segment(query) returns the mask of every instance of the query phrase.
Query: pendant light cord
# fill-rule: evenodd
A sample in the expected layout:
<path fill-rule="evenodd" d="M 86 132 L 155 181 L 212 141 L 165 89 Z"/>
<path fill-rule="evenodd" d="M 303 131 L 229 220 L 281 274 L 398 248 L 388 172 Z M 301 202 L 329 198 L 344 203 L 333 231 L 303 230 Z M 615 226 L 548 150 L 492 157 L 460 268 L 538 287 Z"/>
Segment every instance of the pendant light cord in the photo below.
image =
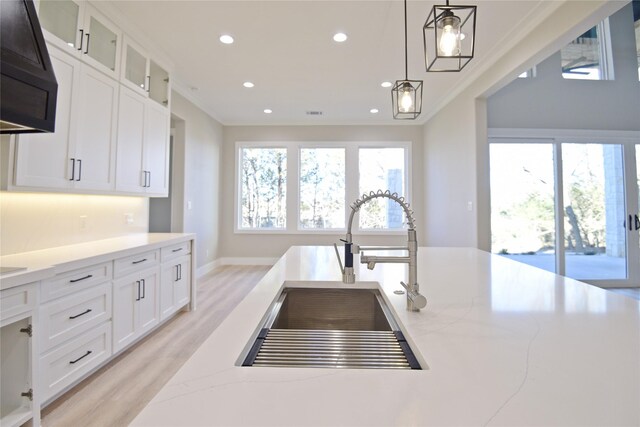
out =
<path fill-rule="evenodd" d="M 407 36 L 407 0 L 404 0 L 404 25 L 405 35 L 404 33 L 405 39 L 405 80 L 408 80 L 408 65 Z"/>

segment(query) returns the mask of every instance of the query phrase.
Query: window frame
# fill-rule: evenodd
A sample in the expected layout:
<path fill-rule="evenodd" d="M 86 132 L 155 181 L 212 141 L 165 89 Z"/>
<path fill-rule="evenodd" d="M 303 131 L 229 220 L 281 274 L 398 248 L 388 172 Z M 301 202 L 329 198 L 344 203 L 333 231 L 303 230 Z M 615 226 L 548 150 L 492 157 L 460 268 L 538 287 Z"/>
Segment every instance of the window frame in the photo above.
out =
<path fill-rule="evenodd" d="M 350 205 L 360 196 L 359 191 L 359 148 L 404 148 L 404 176 L 406 192 L 405 199 L 410 204 L 412 199 L 412 170 L 411 166 L 412 152 L 412 141 L 235 141 L 234 204 L 234 234 L 290 234 L 323 235 L 344 235 L 347 229 L 349 216 L 351 212 Z M 302 228 L 300 224 L 300 151 L 304 148 L 343 148 L 345 153 L 345 228 L 319 229 Z M 285 148 L 287 155 L 286 205 L 286 226 L 282 228 L 251 228 L 241 227 L 241 194 L 242 190 L 241 175 L 241 158 L 242 150 L 248 148 Z M 405 235 L 407 230 L 403 228 L 389 229 L 360 229 L 358 222 L 354 221 L 351 234 L 364 235 Z"/>
<path fill-rule="evenodd" d="M 562 63 L 560 67 L 560 73 L 563 80 L 593 81 L 611 81 L 615 80 L 614 65 L 612 53 L 611 36 L 609 16 L 591 28 L 596 28 L 596 32 L 598 39 L 598 54 L 600 74 L 599 79 L 578 79 L 565 77 L 562 68 Z M 569 44 L 576 40 L 578 38 L 573 38 Z M 568 44 L 559 50 L 561 51 L 567 46 Z"/>

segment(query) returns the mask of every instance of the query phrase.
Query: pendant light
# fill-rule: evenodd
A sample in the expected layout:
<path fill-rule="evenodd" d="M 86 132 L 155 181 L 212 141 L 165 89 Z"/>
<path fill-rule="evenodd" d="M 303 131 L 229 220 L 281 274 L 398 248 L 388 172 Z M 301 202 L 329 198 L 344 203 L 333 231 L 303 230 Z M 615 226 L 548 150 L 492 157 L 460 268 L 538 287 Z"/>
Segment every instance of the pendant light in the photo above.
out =
<path fill-rule="evenodd" d="M 449 6 L 449 0 L 446 0 L 446 5 L 434 5 L 423 27 L 424 50 L 426 71 L 431 72 L 443 72 L 452 71 L 456 72 L 462 70 L 474 56 L 476 17 L 476 6 Z"/>
<path fill-rule="evenodd" d="M 408 73 L 407 46 L 407 1 L 404 0 L 404 26 L 405 48 L 405 79 L 396 81 L 392 89 L 392 95 L 393 115 L 394 119 L 408 119 L 410 120 L 415 119 L 421 114 L 422 98 L 422 87 L 423 81 L 417 80 L 408 80 Z"/>

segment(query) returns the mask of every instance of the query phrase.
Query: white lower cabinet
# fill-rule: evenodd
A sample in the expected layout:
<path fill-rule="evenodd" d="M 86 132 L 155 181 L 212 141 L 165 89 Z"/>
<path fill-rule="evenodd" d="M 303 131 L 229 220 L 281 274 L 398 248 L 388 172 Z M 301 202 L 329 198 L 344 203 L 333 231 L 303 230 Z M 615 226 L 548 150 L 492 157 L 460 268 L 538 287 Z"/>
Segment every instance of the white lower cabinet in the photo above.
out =
<path fill-rule="evenodd" d="M 114 281 L 113 286 L 113 312 L 114 328 L 113 335 L 114 353 L 121 350 L 158 324 L 160 319 L 159 312 L 159 297 L 158 288 L 159 280 L 158 267 L 153 268 L 138 272 Z"/>
<path fill-rule="evenodd" d="M 59 346 L 42 356 L 40 360 L 41 386 L 44 401 L 75 383 L 103 362 L 110 358 L 112 353 L 111 342 L 111 322 L 109 321 Z"/>
<path fill-rule="evenodd" d="M 183 255 L 173 260 L 162 263 L 161 282 L 161 308 L 160 312 L 161 320 L 163 320 L 190 302 L 191 270 L 191 255 Z"/>
<path fill-rule="evenodd" d="M 40 404 L 48 404 L 110 360 L 116 354 L 150 332 L 173 313 L 191 302 L 193 289 L 192 254 L 193 239 L 181 240 L 163 245 L 142 245 L 136 250 L 125 250 L 119 255 L 107 253 L 92 262 L 88 259 L 79 258 L 55 268 L 56 274 L 37 282 L 29 283 L 0 291 L 0 427 L 17 427 L 32 419 L 32 427 L 40 427 Z"/>
<path fill-rule="evenodd" d="M 0 298 L 0 425 L 4 427 L 19 426 L 32 419 L 32 426 L 40 426 L 39 407 L 40 395 L 33 391 L 38 387 L 33 379 L 37 377 L 37 356 L 37 347 L 34 341 L 37 337 L 33 335 L 33 326 L 35 317 L 37 284 L 33 283 L 1 291 Z"/>

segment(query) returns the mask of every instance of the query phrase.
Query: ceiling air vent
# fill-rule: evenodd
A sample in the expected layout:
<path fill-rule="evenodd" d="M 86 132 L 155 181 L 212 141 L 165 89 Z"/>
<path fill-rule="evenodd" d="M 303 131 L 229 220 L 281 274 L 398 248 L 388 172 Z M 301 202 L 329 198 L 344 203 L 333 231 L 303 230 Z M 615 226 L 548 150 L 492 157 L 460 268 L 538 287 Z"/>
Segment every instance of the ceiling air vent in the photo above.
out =
<path fill-rule="evenodd" d="M 316 111 L 310 110 L 312 111 L 306 111 L 306 115 L 313 116 L 322 116 L 323 114 L 323 112 L 321 111 Z"/>

